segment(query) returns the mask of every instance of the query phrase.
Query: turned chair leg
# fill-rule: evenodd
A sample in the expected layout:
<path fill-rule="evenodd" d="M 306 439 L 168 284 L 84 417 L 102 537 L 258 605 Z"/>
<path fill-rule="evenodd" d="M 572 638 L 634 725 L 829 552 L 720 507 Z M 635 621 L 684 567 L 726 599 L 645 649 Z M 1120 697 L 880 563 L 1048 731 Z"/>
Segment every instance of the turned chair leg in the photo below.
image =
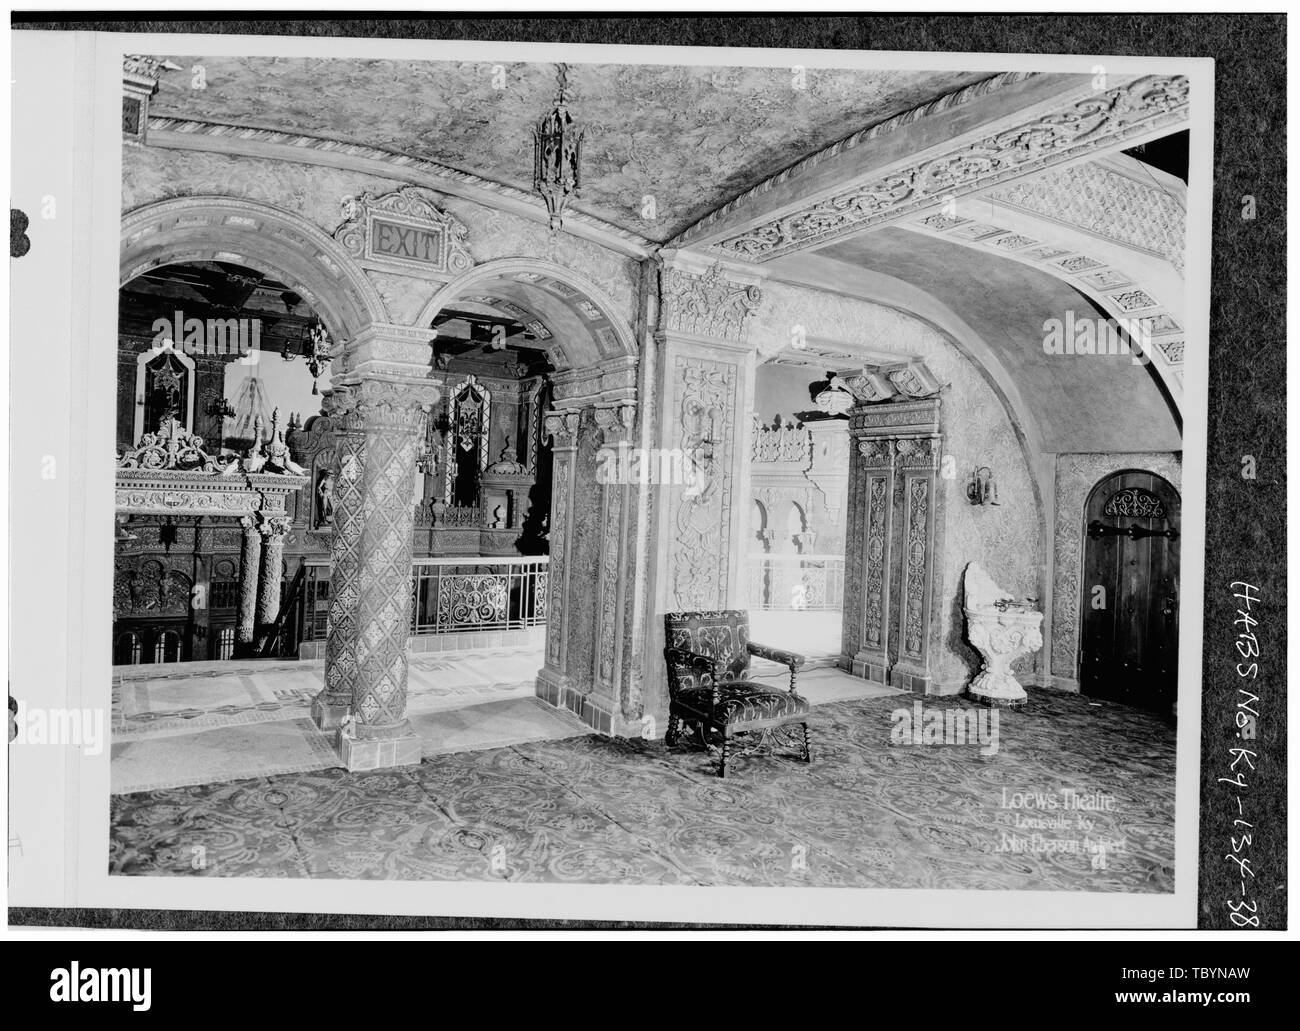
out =
<path fill-rule="evenodd" d="M 729 738 L 724 734 L 721 747 L 720 764 L 719 762 L 718 777 L 725 778 Z"/>
<path fill-rule="evenodd" d="M 671 747 L 675 746 L 679 738 L 681 718 L 670 714 L 664 740 L 666 746 Z"/>
<path fill-rule="evenodd" d="M 803 730 L 803 761 L 807 763 L 811 763 L 812 754 L 811 751 L 811 738 L 809 725 L 805 722 L 802 726 Z"/>

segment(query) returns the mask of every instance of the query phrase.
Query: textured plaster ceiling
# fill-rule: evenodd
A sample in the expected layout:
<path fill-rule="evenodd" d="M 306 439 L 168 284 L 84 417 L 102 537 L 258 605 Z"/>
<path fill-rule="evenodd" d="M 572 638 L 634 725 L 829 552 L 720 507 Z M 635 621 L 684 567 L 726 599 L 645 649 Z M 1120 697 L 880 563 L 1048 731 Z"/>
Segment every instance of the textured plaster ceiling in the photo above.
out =
<path fill-rule="evenodd" d="M 1048 355 L 1043 348 L 1045 320 L 1064 319 L 1070 309 L 1078 316 L 1105 318 L 1086 297 L 1061 280 L 1005 258 L 900 229 L 887 229 L 862 235 L 818 251 L 820 256 L 887 275 L 924 290 L 966 322 L 992 349 L 1038 421 L 1045 450 L 1063 452 L 1140 451 L 1182 450 L 1180 431 L 1152 371 L 1122 356 Z"/>
<path fill-rule="evenodd" d="M 615 65 L 569 65 L 569 110 L 586 132 L 583 155 L 583 194 L 573 207 L 663 243 L 727 201 L 789 165 L 851 133 L 986 77 L 988 73 L 807 70 L 805 88 L 794 89 L 791 69 Z M 367 145 L 425 158 L 527 191 L 532 189 L 532 128 L 554 102 L 555 66 L 547 64 L 503 64 L 503 88 L 494 88 L 493 63 L 278 58 L 200 58 L 171 56 L 184 70 L 164 73 L 150 114 L 293 132 Z M 207 88 L 192 89 L 191 68 L 203 64 Z M 657 218 L 642 218 L 643 196 L 655 197 Z"/>

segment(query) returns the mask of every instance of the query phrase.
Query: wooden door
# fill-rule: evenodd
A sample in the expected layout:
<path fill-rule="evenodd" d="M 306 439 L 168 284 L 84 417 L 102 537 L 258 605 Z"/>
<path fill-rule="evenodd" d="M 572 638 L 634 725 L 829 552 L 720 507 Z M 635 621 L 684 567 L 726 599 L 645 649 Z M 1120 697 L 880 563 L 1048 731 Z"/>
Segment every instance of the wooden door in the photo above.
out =
<path fill-rule="evenodd" d="M 1178 494 L 1166 480 L 1150 472 L 1129 471 L 1108 476 L 1094 487 L 1085 506 L 1080 648 L 1080 680 L 1082 693 L 1156 711 L 1170 711 L 1176 698 L 1179 597 L 1179 552 L 1180 504 Z"/>

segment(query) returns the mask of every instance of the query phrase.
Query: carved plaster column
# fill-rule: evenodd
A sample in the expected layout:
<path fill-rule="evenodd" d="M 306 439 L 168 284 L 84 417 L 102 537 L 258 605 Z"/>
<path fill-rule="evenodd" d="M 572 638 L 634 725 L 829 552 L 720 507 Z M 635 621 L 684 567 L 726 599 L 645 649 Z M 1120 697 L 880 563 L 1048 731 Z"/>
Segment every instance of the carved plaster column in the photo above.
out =
<path fill-rule="evenodd" d="M 331 570 L 331 625 L 327 648 L 327 687 L 321 705 L 338 696 L 337 688 L 350 680 L 352 727 L 341 728 L 337 740 L 341 761 L 353 771 L 419 763 L 422 745 L 405 716 L 412 600 L 411 569 L 414 515 L 410 494 L 429 409 L 440 397 L 438 383 L 429 377 L 431 331 L 412 327 L 373 326 L 345 348 L 336 363 L 336 383 L 347 390 L 334 404 L 345 429 L 335 513 L 335 555 L 344 559 Z M 330 659 L 347 667 L 331 679 Z M 341 465 L 351 459 L 352 472 L 345 473 Z"/>
<path fill-rule="evenodd" d="M 321 406 L 335 427 L 338 472 L 335 478 L 331 550 L 331 578 L 327 625 L 324 687 L 312 702 L 312 718 L 320 729 L 337 729 L 350 712 L 358 668 L 356 653 L 360 547 L 364 519 L 362 511 L 362 470 L 365 464 L 365 434 L 362 414 L 356 410 L 356 398 L 349 387 L 337 386 Z"/>
<path fill-rule="evenodd" d="M 620 673 L 625 667 L 624 654 L 627 645 L 624 615 L 632 582 L 625 570 L 639 485 L 629 475 L 600 485 L 600 536 L 594 629 L 595 640 L 594 695 L 590 705 L 602 713 L 617 711 L 620 707 L 621 690 Z M 636 406 L 631 402 L 596 408 L 594 418 L 601 440 L 602 453 L 609 455 L 628 454 L 636 417 Z"/>
<path fill-rule="evenodd" d="M 251 515 L 240 518 L 243 534 L 239 588 L 239 603 L 236 633 L 236 651 L 241 657 L 250 654 L 254 645 L 259 572 L 261 561 L 262 538 L 257 517 Z"/>
<path fill-rule="evenodd" d="M 663 668 L 663 614 L 672 612 L 746 607 L 747 508 L 751 503 L 750 470 L 756 354 L 747 341 L 748 324 L 763 298 L 753 276 L 717 265 L 705 266 L 681 253 L 668 256 L 659 283 L 661 301 L 656 342 L 654 385 L 657 417 L 650 445 L 675 458 L 687 475 L 653 485 L 651 495 L 655 522 L 654 587 L 648 618 L 652 624 L 647 662 L 645 710 L 659 719 L 667 715 L 667 698 Z"/>
<path fill-rule="evenodd" d="M 265 643 L 280 610 L 281 600 L 283 549 L 285 539 L 291 528 L 291 521 L 283 516 L 259 519 L 258 530 L 262 537 L 261 562 L 257 607 L 257 647 L 260 652 Z"/>
<path fill-rule="evenodd" d="M 684 263 L 665 266 L 661 276 L 662 312 L 658 336 L 661 413 L 658 445 L 680 455 L 683 466 L 692 470 L 691 482 L 660 484 L 660 612 L 727 608 L 743 605 L 744 531 L 749 490 L 755 354 L 747 342 L 747 324 L 762 299 L 759 287 L 717 264 L 705 269 Z"/>
<path fill-rule="evenodd" d="M 552 440 L 552 492 L 548 536 L 549 542 L 547 628 L 543 670 L 539 676 L 539 692 L 553 704 L 568 707 L 571 687 L 567 673 L 567 606 L 570 599 L 568 578 L 573 522 L 575 477 L 581 410 L 556 410 L 545 415 L 545 435 Z"/>

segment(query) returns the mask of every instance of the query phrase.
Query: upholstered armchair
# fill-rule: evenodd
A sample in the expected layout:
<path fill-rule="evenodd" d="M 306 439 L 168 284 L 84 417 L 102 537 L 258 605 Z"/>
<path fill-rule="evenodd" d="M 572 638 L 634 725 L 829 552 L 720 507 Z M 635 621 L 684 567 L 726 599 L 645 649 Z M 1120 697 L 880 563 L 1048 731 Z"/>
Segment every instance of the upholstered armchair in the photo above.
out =
<path fill-rule="evenodd" d="M 673 747 L 688 727 L 693 727 L 707 744 L 711 737 L 720 738 L 721 750 L 718 775 L 724 778 L 731 739 L 742 733 L 763 732 L 794 724 L 802 725 L 802 760 L 812 761 L 807 717 L 810 703 L 796 692 L 796 672 L 806 661 L 802 655 L 749 642 L 748 612 L 741 610 L 700 612 L 672 613 L 664 615 L 670 709 L 665 743 Z M 788 666 L 790 673 L 789 690 L 783 690 L 748 679 L 751 656 L 758 656 Z"/>

